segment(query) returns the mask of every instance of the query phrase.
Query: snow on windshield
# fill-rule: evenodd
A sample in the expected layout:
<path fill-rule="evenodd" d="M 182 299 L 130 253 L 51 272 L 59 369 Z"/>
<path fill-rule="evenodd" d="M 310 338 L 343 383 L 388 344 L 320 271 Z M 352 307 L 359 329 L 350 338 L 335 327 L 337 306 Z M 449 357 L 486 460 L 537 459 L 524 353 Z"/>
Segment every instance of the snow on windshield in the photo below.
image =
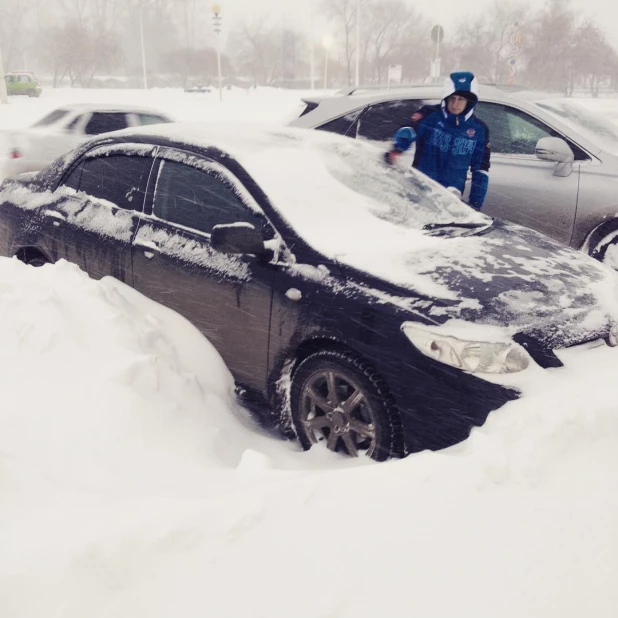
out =
<path fill-rule="evenodd" d="M 563 100 L 536 102 L 537 106 L 557 117 L 561 121 L 604 150 L 618 156 L 618 127 L 599 114 L 594 113 L 571 101 Z"/>
<path fill-rule="evenodd" d="M 267 157 L 263 152 L 241 155 L 239 159 L 267 193 L 274 206 L 297 232 L 314 248 L 327 257 L 400 284 L 416 287 L 420 281 L 415 276 L 412 282 L 408 262 L 410 251 L 442 247 L 441 240 L 427 236 L 421 229 L 429 223 L 490 223 L 489 219 L 466 205 L 458 198 L 435 183 L 413 170 L 406 172 L 381 164 L 381 152 L 371 146 L 343 138 L 339 139 L 317 133 L 296 135 L 290 132 L 286 135 L 287 143 L 280 140 L 280 146 Z"/>

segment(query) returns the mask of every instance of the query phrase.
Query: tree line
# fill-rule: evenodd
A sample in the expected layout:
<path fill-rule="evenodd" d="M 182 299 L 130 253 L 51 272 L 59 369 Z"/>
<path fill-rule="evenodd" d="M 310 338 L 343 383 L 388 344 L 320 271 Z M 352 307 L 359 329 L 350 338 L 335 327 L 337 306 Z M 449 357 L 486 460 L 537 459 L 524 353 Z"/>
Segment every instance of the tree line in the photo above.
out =
<path fill-rule="evenodd" d="M 142 67 L 141 32 L 143 36 L 149 86 L 185 86 L 214 83 L 217 73 L 217 41 L 212 30 L 210 6 L 199 0 L 4 0 L 0 5 L 0 39 L 6 70 L 31 68 L 57 85 L 91 87 L 114 80 L 136 86 L 141 85 Z M 283 23 L 278 16 L 256 16 L 230 28 L 222 54 L 222 70 L 226 83 L 308 87 L 312 54 L 315 82 L 321 86 L 324 57 L 329 54 L 328 87 L 354 86 L 358 51 L 361 84 L 386 84 L 390 65 L 401 65 L 403 83 L 422 83 L 428 79 L 430 63 L 438 51 L 429 34 L 433 25 L 420 11 L 404 0 L 360 0 L 361 18 L 357 33 L 357 0 L 316 0 L 314 9 L 333 36 L 333 46 L 328 52 L 307 28 Z M 561 91 L 568 95 L 583 87 L 596 96 L 602 86 L 618 88 L 618 54 L 596 22 L 580 18 L 567 0 L 547 0 L 541 5 L 523 0 L 490 0 L 477 14 L 471 14 L 451 32 L 447 32 L 439 48 L 442 74 L 461 69 L 472 70 L 485 83 L 510 83 Z"/>

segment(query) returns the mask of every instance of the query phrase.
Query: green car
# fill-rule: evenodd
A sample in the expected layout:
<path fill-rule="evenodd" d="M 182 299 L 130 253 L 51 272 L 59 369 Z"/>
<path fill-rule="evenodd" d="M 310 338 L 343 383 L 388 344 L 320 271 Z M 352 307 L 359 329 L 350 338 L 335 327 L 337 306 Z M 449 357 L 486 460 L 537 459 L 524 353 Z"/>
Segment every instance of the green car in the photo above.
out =
<path fill-rule="evenodd" d="M 10 72 L 5 75 L 6 86 L 8 95 L 23 95 L 31 97 L 39 97 L 42 91 L 42 89 L 38 81 L 34 76 L 33 73 L 27 72 Z"/>

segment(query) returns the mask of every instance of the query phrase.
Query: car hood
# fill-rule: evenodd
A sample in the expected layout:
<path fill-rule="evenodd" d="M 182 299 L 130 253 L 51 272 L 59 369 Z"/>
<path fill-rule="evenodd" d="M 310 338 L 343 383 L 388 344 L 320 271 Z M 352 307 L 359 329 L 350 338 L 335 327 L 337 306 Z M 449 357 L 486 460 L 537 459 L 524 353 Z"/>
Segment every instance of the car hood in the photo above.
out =
<path fill-rule="evenodd" d="M 512 334 L 525 335 L 551 348 L 564 347 L 607 334 L 611 325 L 618 321 L 618 273 L 587 256 L 564 246 L 532 230 L 497 220 L 489 228 L 465 236 L 441 236 L 441 245 L 410 252 L 406 260 L 407 279 L 405 284 L 389 281 L 385 278 L 375 279 L 371 285 L 392 298 L 399 307 L 405 306 L 418 316 L 419 312 L 430 322 L 442 324 L 452 319 L 505 328 Z"/>

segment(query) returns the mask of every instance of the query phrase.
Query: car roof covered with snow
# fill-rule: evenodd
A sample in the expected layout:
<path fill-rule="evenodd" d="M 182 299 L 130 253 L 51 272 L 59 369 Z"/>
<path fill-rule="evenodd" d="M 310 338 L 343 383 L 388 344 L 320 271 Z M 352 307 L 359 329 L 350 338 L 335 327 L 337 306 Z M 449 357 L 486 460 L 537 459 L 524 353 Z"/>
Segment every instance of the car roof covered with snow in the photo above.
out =
<path fill-rule="evenodd" d="M 131 113 L 132 112 L 136 112 L 155 113 L 160 114 L 161 112 L 157 109 L 146 106 L 123 103 L 118 103 L 105 102 L 101 103 L 74 103 L 60 106 L 57 108 L 73 112 L 81 112 L 83 113 L 97 111 L 113 112 L 114 111 Z"/>

